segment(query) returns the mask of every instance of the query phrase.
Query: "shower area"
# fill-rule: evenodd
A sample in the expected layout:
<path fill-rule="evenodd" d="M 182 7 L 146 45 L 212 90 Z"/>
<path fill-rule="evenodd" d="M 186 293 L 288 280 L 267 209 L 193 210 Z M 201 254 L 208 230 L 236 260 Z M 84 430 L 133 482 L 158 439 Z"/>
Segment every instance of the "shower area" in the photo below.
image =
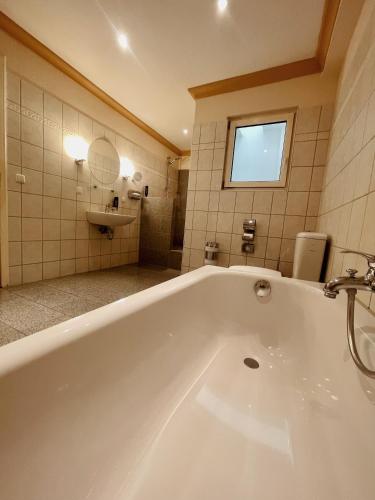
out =
<path fill-rule="evenodd" d="M 184 232 L 189 170 L 180 169 L 181 158 L 168 158 L 165 176 L 160 176 L 157 183 L 151 183 L 154 187 L 147 197 L 142 198 L 139 259 L 141 264 L 152 265 L 180 270 L 181 266 Z"/>

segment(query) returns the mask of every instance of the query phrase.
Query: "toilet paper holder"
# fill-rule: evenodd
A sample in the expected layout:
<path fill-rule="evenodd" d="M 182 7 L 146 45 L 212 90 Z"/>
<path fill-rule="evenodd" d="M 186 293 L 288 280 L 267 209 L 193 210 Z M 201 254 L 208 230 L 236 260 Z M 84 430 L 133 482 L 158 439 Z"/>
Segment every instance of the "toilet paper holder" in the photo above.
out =
<path fill-rule="evenodd" d="M 242 248 L 242 252 L 247 253 L 254 253 L 254 243 L 256 228 L 256 219 L 244 219 L 243 224 L 243 230 L 242 241 L 243 239 Z"/>

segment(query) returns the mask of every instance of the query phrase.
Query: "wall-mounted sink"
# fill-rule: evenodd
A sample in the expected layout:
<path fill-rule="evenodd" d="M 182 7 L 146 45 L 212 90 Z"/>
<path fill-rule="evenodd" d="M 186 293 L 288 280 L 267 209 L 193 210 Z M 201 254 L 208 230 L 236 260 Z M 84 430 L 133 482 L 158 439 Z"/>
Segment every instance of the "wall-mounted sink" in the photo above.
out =
<path fill-rule="evenodd" d="M 118 213 L 95 211 L 87 211 L 86 214 L 87 219 L 90 223 L 102 226 L 107 226 L 112 227 L 116 226 L 127 225 L 134 221 L 136 218 L 135 216 L 119 214 Z"/>

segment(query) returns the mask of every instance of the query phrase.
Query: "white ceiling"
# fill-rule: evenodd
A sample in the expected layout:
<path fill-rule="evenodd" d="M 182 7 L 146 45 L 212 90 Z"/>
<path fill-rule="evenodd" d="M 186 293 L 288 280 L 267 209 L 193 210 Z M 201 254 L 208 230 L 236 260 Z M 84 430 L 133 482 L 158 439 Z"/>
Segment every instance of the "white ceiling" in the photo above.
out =
<path fill-rule="evenodd" d="M 228 8 L 224 15 L 218 14 L 215 0 L 0 0 L 1 9 L 7 15 L 128 109 L 181 149 L 189 149 L 194 113 L 194 101 L 186 89 L 190 87 L 314 56 L 316 49 L 325 0 L 228 0 Z M 128 36 L 131 51 L 124 52 L 117 43 L 116 31 L 122 31 Z M 189 135 L 183 136 L 183 128 L 189 129 Z"/>

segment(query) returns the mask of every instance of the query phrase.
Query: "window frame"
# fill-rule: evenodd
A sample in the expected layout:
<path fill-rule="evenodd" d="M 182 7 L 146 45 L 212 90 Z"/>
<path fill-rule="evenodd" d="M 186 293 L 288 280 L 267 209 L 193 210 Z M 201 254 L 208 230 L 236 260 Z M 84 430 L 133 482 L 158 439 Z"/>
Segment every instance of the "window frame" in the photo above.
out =
<path fill-rule="evenodd" d="M 260 114 L 230 120 L 229 125 L 229 129 L 227 145 L 227 150 L 224 173 L 224 188 L 279 188 L 284 188 L 286 185 L 290 154 L 295 114 L 293 111 L 287 111 L 283 112 L 276 112 Z M 232 181 L 231 178 L 233 165 L 234 149 L 235 132 L 238 127 L 272 124 L 279 122 L 286 122 L 286 127 L 283 151 L 281 162 L 280 175 L 279 180 L 273 181 Z"/>

